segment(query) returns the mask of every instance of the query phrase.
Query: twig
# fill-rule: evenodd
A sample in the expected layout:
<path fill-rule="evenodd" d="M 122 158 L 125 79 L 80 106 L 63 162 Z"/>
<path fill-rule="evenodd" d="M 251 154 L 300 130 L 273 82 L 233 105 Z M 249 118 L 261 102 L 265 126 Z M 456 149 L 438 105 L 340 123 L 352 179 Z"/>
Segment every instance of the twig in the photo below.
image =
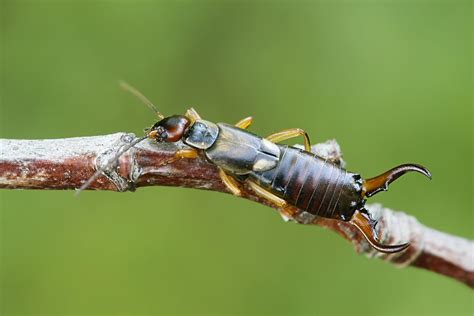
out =
<path fill-rule="evenodd" d="M 109 161 L 120 148 L 136 139 L 133 134 L 117 133 L 111 135 L 50 140 L 12 140 L 0 139 L 0 188 L 17 189 L 76 189 L 94 174 L 95 170 Z M 296 209 L 292 220 L 302 224 L 314 224 L 331 229 L 353 243 L 355 250 L 370 257 L 377 257 L 403 267 L 410 265 L 436 272 L 458 280 L 474 288 L 474 242 L 469 240 L 436 231 L 421 224 L 413 217 L 402 212 L 394 211 L 377 204 L 371 204 L 367 208 L 379 222 L 377 226 L 379 235 L 383 243 L 395 244 L 409 240 L 412 244 L 405 252 L 388 255 L 374 251 L 356 229 L 350 224 L 340 221 L 318 218 Z M 169 164 L 162 165 L 171 158 L 177 150 L 186 146 L 182 144 L 157 144 L 150 141 L 144 141 L 124 154 L 117 163 L 105 172 L 107 176 L 100 176 L 88 189 L 121 191 L 134 190 L 139 187 L 157 185 L 178 186 L 227 192 L 225 186 L 220 181 L 216 167 L 208 162 L 202 157 L 195 159 L 185 159 Z M 313 151 L 320 156 L 329 158 L 342 166 L 343 162 L 339 146 L 334 140 L 313 146 Z M 273 207 L 244 187 L 242 197 Z"/>

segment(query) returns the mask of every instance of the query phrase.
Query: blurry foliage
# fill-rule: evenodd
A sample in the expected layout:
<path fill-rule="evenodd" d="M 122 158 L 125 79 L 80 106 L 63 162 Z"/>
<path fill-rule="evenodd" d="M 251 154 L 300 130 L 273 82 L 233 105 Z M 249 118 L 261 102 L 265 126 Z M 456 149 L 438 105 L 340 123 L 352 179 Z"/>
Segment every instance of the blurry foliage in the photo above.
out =
<path fill-rule="evenodd" d="M 155 119 L 141 103 L 117 88 L 117 79 L 128 80 L 150 98 L 164 114 L 181 113 L 192 104 L 206 119 L 233 123 L 248 115 L 254 115 L 253 131 L 263 135 L 288 127 L 302 127 L 309 132 L 314 143 L 335 137 L 342 146 L 349 168 L 369 177 L 402 162 L 419 162 L 429 167 L 435 177 L 430 183 L 420 176 L 408 176 L 374 199 L 390 207 L 408 211 L 425 224 L 458 235 L 474 239 L 472 211 L 472 1 L 316 1 L 310 2 L 252 1 L 0 1 L 1 34 L 1 134 L 2 138 L 55 138 L 129 131 L 139 133 Z M 316 315 L 473 315 L 472 289 L 439 275 L 412 268 L 399 270 L 388 264 L 356 255 L 349 244 L 334 234 L 318 228 L 286 224 L 271 209 L 223 194 L 174 188 L 154 187 L 130 193 L 88 192 L 76 199 L 71 192 L 35 191 L 0 191 L 1 206 L 0 309 L 1 315 L 206 314 L 226 315 L 249 314 Z"/>

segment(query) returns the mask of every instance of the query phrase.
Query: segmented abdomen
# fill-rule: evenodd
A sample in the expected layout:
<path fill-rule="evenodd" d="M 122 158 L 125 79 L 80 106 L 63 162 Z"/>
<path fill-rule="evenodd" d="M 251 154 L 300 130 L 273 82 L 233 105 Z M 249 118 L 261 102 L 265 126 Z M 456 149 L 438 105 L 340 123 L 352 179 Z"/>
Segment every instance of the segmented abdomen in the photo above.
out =
<path fill-rule="evenodd" d="M 263 172 L 252 172 L 249 176 L 262 187 L 285 200 L 290 204 L 317 216 L 347 220 L 351 218 L 355 210 L 363 206 L 364 201 L 361 195 L 362 182 L 358 174 L 350 173 L 334 164 L 311 153 L 293 147 L 279 146 L 281 150 L 280 160 L 276 168 Z"/>

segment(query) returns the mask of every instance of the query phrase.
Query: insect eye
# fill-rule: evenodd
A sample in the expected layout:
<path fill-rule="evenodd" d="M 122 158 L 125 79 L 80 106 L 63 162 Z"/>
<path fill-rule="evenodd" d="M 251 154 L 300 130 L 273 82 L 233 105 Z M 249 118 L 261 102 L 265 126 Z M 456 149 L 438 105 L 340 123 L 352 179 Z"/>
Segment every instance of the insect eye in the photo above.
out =
<path fill-rule="evenodd" d="M 161 142 L 166 140 L 168 136 L 168 134 L 166 130 L 163 126 L 158 126 L 156 130 L 157 131 L 157 135 L 156 139 Z"/>

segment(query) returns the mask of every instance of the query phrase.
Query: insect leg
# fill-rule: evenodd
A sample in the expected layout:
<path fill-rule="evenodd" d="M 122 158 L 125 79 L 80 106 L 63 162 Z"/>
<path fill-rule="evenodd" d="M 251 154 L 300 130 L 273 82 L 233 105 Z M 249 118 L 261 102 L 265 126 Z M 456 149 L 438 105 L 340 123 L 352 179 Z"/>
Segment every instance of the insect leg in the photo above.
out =
<path fill-rule="evenodd" d="M 198 151 L 197 151 L 194 149 L 183 149 L 176 151 L 173 157 L 170 159 L 159 165 L 165 165 L 173 163 L 181 159 L 187 158 L 188 159 L 193 159 L 198 157 Z"/>
<path fill-rule="evenodd" d="M 242 129 L 246 129 L 252 124 L 253 118 L 251 117 L 246 117 L 235 124 L 235 126 Z"/>
<path fill-rule="evenodd" d="M 247 181 L 247 182 L 251 188 L 256 194 L 277 206 L 279 210 L 281 216 L 285 221 L 289 221 L 293 219 L 295 214 L 295 208 L 290 205 L 284 200 L 275 195 L 259 186 L 258 184 L 252 181 Z"/>
<path fill-rule="evenodd" d="M 303 130 L 299 128 L 294 128 L 290 129 L 287 129 L 270 135 L 266 137 L 266 139 L 275 143 L 300 136 L 304 136 L 304 142 L 305 150 L 311 152 L 311 148 L 310 141 L 308 134 Z"/>
<path fill-rule="evenodd" d="M 198 157 L 198 153 L 197 150 L 193 149 L 181 149 L 176 152 L 174 156 L 177 159 L 182 159 L 184 158 L 193 159 Z"/>
<path fill-rule="evenodd" d="M 219 174 L 221 179 L 229 191 L 233 194 L 237 196 L 239 196 L 241 195 L 241 191 L 239 188 L 237 181 L 233 178 L 231 176 L 227 175 L 223 169 L 219 167 Z"/>
<path fill-rule="evenodd" d="M 185 116 L 189 118 L 193 124 L 196 120 L 200 120 L 201 118 L 201 117 L 194 108 L 191 107 L 186 111 Z"/>
<path fill-rule="evenodd" d="M 256 183 L 252 181 L 248 180 L 247 183 L 256 194 L 265 199 L 276 205 L 277 207 L 282 208 L 286 207 L 287 206 L 287 202 L 279 197 L 261 187 Z"/>

